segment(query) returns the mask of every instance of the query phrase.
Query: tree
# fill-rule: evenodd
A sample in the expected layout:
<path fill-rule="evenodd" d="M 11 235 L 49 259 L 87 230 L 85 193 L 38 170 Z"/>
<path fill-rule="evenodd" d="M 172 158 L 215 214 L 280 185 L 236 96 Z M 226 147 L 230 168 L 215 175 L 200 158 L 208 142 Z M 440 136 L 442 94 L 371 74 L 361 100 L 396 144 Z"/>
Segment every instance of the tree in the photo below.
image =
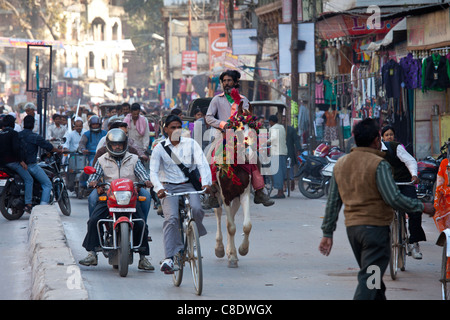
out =
<path fill-rule="evenodd" d="M 0 0 L 0 8 L 6 10 L 10 11 L 13 15 L 17 24 L 13 24 L 12 27 L 16 35 L 20 32 L 28 38 L 33 39 L 46 39 L 46 31 L 52 36 L 53 40 L 59 40 L 61 36 L 65 33 L 66 23 L 66 16 L 64 15 L 65 7 L 63 1 L 51 0 Z M 47 28 L 42 28 L 43 25 Z"/>

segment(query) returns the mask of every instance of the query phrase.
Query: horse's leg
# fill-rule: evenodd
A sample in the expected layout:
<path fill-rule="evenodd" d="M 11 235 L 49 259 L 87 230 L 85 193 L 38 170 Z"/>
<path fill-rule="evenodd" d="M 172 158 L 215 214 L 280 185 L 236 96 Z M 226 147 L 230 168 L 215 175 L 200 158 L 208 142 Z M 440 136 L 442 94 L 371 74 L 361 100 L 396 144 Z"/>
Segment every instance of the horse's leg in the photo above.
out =
<path fill-rule="evenodd" d="M 249 247 L 249 235 L 252 228 L 252 226 L 250 216 L 250 190 L 251 186 L 249 183 L 249 185 L 244 192 L 240 197 L 240 201 L 243 211 L 244 218 L 243 222 L 243 226 L 244 238 L 239 248 L 239 254 L 243 256 L 244 256 L 248 253 Z"/>
<path fill-rule="evenodd" d="M 220 208 L 214 208 L 216 219 L 217 224 L 216 239 L 215 253 L 216 257 L 221 258 L 223 258 L 225 254 L 223 242 L 223 239 L 221 227 L 222 207 L 218 207 Z"/>
<path fill-rule="evenodd" d="M 224 204 L 227 216 L 227 247 L 228 263 L 228 267 L 233 268 L 238 267 L 238 260 L 237 253 L 235 245 L 235 235 L 236 231 L 235 216 L 236 213 L 239 208 L 239 203 L 238 199 L 234 199 L 228 207 Z"/>

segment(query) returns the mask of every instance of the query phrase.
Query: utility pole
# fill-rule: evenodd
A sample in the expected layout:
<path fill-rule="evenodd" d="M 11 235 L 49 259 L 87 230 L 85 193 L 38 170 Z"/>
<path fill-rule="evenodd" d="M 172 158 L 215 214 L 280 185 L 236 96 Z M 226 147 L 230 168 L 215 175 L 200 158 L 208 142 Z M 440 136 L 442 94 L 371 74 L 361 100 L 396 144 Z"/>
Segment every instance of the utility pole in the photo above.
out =
<path fill-rule="evenodd" d="M 310 110 L 310 149 L 311 153 L 315 148 L 317 143 L 316 138 L 314 122 L 315 122 L 315 82 L 316 84 L 315 77 L 315 73 L 309 73 L 310 98 L 309 102 Z M 315 27 L 317 18 L 317 10 L 316 6 L 317 4 L 317 0 L 311 0 L 312 16 L 312 21 L 314 24 L 314 43 L 316 40 L 316 31 Z M 315 49 L 315 42 L 314 47 Z"/>
<path fill-rule="evenodd" d="M 298 56 L 298 17 L 297 12 L 298 4 L 298 0 L 292 0 L 291 13 L 292 14 L 291 19 L 292 32 L 291 33 L 291 105 L 293 101 L 298 104 L 298 92 L 299 82 L 298 63 L 299 65 Z M 289 105 L 286 115 L 287 124 L 291 126 L 291 108 Z"/>

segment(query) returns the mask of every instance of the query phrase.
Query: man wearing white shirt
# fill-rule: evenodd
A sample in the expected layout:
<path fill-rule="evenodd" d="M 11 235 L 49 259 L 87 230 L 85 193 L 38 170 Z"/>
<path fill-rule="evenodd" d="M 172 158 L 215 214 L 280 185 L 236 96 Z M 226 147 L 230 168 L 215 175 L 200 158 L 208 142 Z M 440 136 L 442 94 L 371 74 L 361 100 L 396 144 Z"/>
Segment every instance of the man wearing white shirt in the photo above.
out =
<path fill-rule="evenodd" d="M 30 115 L 34 117 L 35 119 L 35 123 L 32 132 L 35 133 L 39 134 L 40 122 L 40 116 L 36 113 L 37 107 L 31 102 L 29 102 L 25 104 L 24 108 L 26 115 Z M 23 128 L 23 122 L 22 124 L 22 130 Z"/>
<path fill-rule="evenodd" d="M 161 265 L 161 271 L 167 274 L 173 273 L 174 267 L 173 257 L 184 247 L 178 230 L 179 226 L 178 205 L 179 201 L 178 197 L 165 197 L 165 192 L 174 193 L 195 191 L 195 189 L 181 170 L 164 148 L 164 146 L 168 146 L 172 153 L 190 170 L 197 168 L 200 172 L 203 189 L 209 192 L 212 181 L 210 168 L 206 158 L 200 146 L 195 140 L 185 137 L 180 137 L 181 133 L 182 123 L 181 119 L 175 115 L 169 115 L 166 120 L 164 130 L 167 134 L 168 138 L 162 141 L 155 146 L 150 161 L 150 178 L 159 199 L 160 197 L 165 220 L 163 224 L 164 244 L 166 258 Z M 202 221 L 204 216 L 204 212 L 202 208 L 199 195 L 195 194 L 190 196 L 190 202 L 193 216 L 197 224 L 199 235 L 202 236 L 207 233 Z"/>
<path fill-rule="evenodd" d="M 284 191 L 284 180 L 287 174 L 287 166 L 286 164 L 288 151 L 286 141 L 286 131 L 283 125 L 278 123 L 278 117 L 275 115 L 271 115 L 269 118 L 270 129 L 269 130 L 269 138 L 268 142 L 271 146 L 270 152 L 271 156 L 271 167 L 278 170 L 273 174 L 273 187 L 278 190 L 277 194 L 270 198 L 280 199 L 285 198 Z"/>
<path fill-rule="evenodd" d="M 63 151 L 73 153 L 77 152 L 78 146 L 82 136 L 85 130 L 83 128 L 83 122 L 81 117 L 76 117 L 74 123 L 74 128 L 71 132 L 67 132 L 65 136 L 67 141 L 63 145 Z M 74 189 L 75 178 L 78 172 L 70 172 L 70 169 L 66 177 L 66 185 L 69 191 L 73 191 Z M 73 168 L 68 168 L 71 169 Z"/>
<path fill-rule="evenodd" d="M 83 123 L 82 118 L 78 117 L 76 117 L 74 123 L 74 129 L 70 132 L 65 133 L 66 141 L 63 145 L 63 150 L 67 152 L 67 151 L 72 153 L 77 151 L 79 144 L 80 138 L 81 140 L 82 135 L 85 131 L 83 127 Z"/>

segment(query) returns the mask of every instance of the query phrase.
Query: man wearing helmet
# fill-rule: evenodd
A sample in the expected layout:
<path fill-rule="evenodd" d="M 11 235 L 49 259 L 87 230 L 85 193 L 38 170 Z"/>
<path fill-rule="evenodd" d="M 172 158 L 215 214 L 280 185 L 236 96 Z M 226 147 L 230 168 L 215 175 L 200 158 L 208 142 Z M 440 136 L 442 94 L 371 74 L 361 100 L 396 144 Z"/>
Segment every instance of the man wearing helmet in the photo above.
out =
<path fill-rule="evenodd" d="M 81 138 L 79 143 L 78 150 L 81 153 L 88 156 L 89 165 L 93 165 L 93 160 L 95 156 L 97 146 L 101 138 L 105 136 L 107 132 L 101 129 L 101 120 L 96 114 L 90 117 L 88 122 L 89 126 L 89 130 L 84 133 Z M 82 189 L 86 188 L 87 175 L 83 172 L 80 177 L 80 185 Z M 85 192 L 81 191 L 81 195 Z"/>
<path fill-rule="evenodd" d="M 110 182 L 118 178 L 128 178 L 135 182 L 140 181 L 144 182 L 147 187 L 152 187 L 149 176 L 138 156 L 127 151 L 127 137 L 123 130 L 117 128 L 109 131 L 106 137 L 106 145 L 108 152 L 101 156 L 95 164 L 96 173 L 92 174 L 88 180 L 89 186 L 96 187 L 98 181 L 102 178 L 106 182 Z M 87 257 L 78 263 L 88 266 L 97 265 L 97 261 L 96 248 L 100 246 L 97 226 L 97 222 L 101 219 L 107 218 L 109 214 L 106 202 L 102 201 L 98 201 L 87 224 L 87 233 L 83 242 L 83 247 L 89 252 Z M 149 248 L 148 241 L 144 241 L 139 251 L 140 257 L 138 268 L 145 270 L 154 270 L 154 268 L 145 256 L 149 255 Z M 141 205 L 137 205 L 135 217 L 144 219 L 145 215 Z M 148 239 L 148 228 L 145 224 L 143 239 Z M 140 241 L 140 235 L 138 231 L 134 233 L 136 243 Z M 105 191 L 99 187 L 96 193 L 101 194 Z M 148 201 L 150 201 L 149 195 L 147 194 Z"/>

